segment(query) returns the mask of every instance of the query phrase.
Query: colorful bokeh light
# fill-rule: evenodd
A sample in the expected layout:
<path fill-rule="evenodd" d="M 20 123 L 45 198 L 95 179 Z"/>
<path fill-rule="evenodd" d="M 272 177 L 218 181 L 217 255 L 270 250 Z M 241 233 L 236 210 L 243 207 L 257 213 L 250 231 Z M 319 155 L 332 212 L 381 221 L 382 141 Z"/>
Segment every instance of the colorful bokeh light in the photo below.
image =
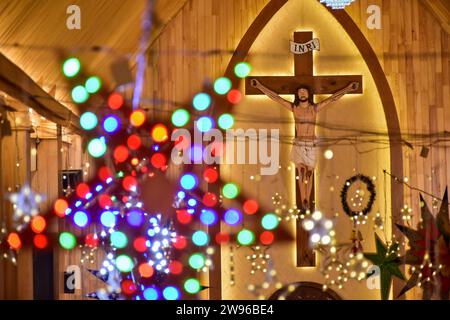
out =
<path fill-rule="evenodd" d="M 116 231 L 111 234 L 110 238 L 112 246 L 116 248 L 121 249 L 126 247 L 128 243 L 128 238 L 125 233 L 124 233 L 120 231 Z"/>
<path fill-rule="evenodd" d="M 214 91 L 218 94 L 223 95 L 227 94 L 230 90 L 232 86 L 231 80 L 225 77 L 220 77 L 222 78 L 218 78 L 214 83 Z"/>
<path fill-rule="evenodd" d="M 108 101 L 108 105 L 111 109 L 116 110 L 120 108 L 121 108 L 124 103 L 124 100 L 122 96 L 118 93 L 113 93 L 109 96 Z"/>
<path fill-rule="evenodd" d="M 166 126 L 162 124 L 158 124 L 154 126 L 151 131 L 151 135 L 154 141 L 158 143 L 161 143 L 167 141 L 169 137 L 168 134 L 168 130 Z"/>
<path fill-rule="evenodd" d="M 193 278 L 189 278 L 191 279 L 187 279 L 184 284 L 184 290 L 189 293 L 191 294 L 195 294 L 199 292 L 201 288 L 201 286 L 198 280 Z"/>
<path fill-rule="evenodd" d="M 84 86 L 81 85 L 74 87 L 72 90 L 71 96 L 73 101 L 78 104 L 81 104 L 85 102 L 89 99 L 89 94 Z"/>
<path fill-rule="evenodd" d="M 166 287 L 163 291 L 163 297 L 167 300 L 177 300 L 180 298 L 180 294 L 179 290 L 176 287 L 172 286 L 168 286 L 170 287 Z"/>
<path fill-rule="evenodd" d="M 207 132 L 212 129 L 213 125 L 213 121 L 210 117 L 206 117 L 200 117 L 196 122 L 196 126 L 199 131 L 204 133 Z"/>
<path fill-rule="evenodd" d="M 205 257 L 200 253 L 196 253 L 191 255 L 188 262 L 190 267 L 196 270 L 203 268 L 205 265 Z"/>
<path fill-rule="evenodd" d="M 207 233 L 203 231 L 199 230 L 195 232 L 194 232 L 192 236 L 192 242 L 197 246 L 203 246 L 207 245 L 209 241 L 209 237 Z"/>
<path fill-rule="evenodd" d="M 118 117 L 112 115 L 107 117 L 106 117 L 103 122 L 103 127 L 105 131 L 109 133 L 113 133 L 117 131 L 118 130 L 120 125 L 120 121 Z"/>
<path fill-rule="evenodd" d="M 226 223 L 229 225 L 234 226 L 238 224 L 242 221 L 242 213 L 239 211 L 235 209 L 227 209 L 229 210 L 225 211 L 224 218 L 225 223 Z"/>
<path fill-rule="evenodd" d="M 205 93 L 199 93 L 194 97 L 193 101 L 193 105 L 196 110 L 201 111 L 208 109 L 211 104 L 211 98 L 209 94 Z"/>
<path fill-rule="evenodd" d="M 63 72 L 65 76 L 71 78 L 77 75 L 79 72 L 81 68 L 81 64 L 79 60 L 76 58 L 73 57 L 68 59 L 63 63 Z"/>
<path fill-rule="evenodd" d="M 85 130 L 91 130 L 95 128 L 97 126 L 98 122 L 97 116 L 94 113 L 90 112 L 86 112 L 82 114 L 80 118 L 80 123 L 81 127 Z"/>
<path fill-rule="evenodd" d="M 279 221 L 278 216 L 272 213 L 267 213 L 269 214 L 264 215 L 261 221 L 261 224 L 264 229 L 268 230 L 272 230 L 274 229 L 278 227 Z"/>
<path fill-rule="evenodd" d="M 238 233 L 237 238 L 239 244 L 247 246 L 252 244 L 254 241 L 255 237 L 252 231 L 251 231 L 247 229 L 243 229 Z"/>
<path fill-rule="evenodd" d="M 236 63 L 234 70 L 236 76 L 240 78 L 246 78 L 250 73 L 252 69 L 250 65 L 251 64 L 249 64 L 245 62 L 241 62 L 237 64 Z"/>
<path fill-rule="evenodd" d="M 88 93 L 92 94 L 96 93 L 100 90 L 102 83 L 99 77 L 95 76 L 91 76 L 86 80 L 85 87 Z"/>
<path fill-rule="evenodd" d="M 134 267 L 134 264 L 131 258 L 127 255 L 119 255 L 116 259 L 116 266 L 119 271 L 126 273 L 130 272 Z"/>
<path fill-rule="evenodd" d="M 186 125 L 190 118 L 189 112 L 187 110 L 183 109 L 177 109 L 172 115 L 171 120 L 174 126 L 178 127 L 182 127 Z"/>
<path fill-rule="evenodd" d="M 198 182 L 196 176 L 192 174 L 186 174 L 182 176 L 180 180 L 180 183 L 183 189 L 187 190 L 191 190 L 195 188 L 196 187 Z"/>
<path fill-rule="evenodd" d="M 233 199 L 237 197 L 239 193 L 239 189 L 236 184 L 232 183 L 228 183 L 223 187 L 222 192 L 223 196 L 228 199 Z"/>
<path fill-rule="evenodd" d="M 86 227 L 89 221 L 88 216 L 84 211 L 78 211 L 74 214 L 73 219 L 74 223 L 79 227 L 82 228 Z"/>
<path fill-rule="evenodd" d="M 103 156 L 106 152 L 107 151 L 107 147 L 105 143 L 105 140 L 101 138 L 95 138 L 91 140 L 88 145 L 88 151 L 91 156 L 95 158 L 99 158 Z"/>
<path fill-rule="evenodd" d="M 226 130 L 232 128 L 234 124 L 234 117 L 229 114 L 223 114 L 219 117 L 218 122 L 218 124 L 221 129 Z"/>
<path fill-rule="evenodd" d="M 100 221 L 102 225 L 108 228 L 111 228 L 115 226 L 116 224 L 116 216 L 113 212 L 109 211 L 105 211 L 101 214 L 100 219 Z"/>
<path fill-rule="evenodd" d="M 131 125 L 135 127 L 139 127 L 143 125 L 144 124 L 146 119 L 146 115 L 144 111 L 142 110 L 134 110 L 130 116 L 130 121 Z"/>
<path fill-rule="evenodd" d="M 208 209 L 203 209 L 201 212 L 200 217 L 200 221 L 205 225 L 210 226 L 208 225 L 213 225 L 217 220 L 217 215 L 215 212 L 215 211 Z"/>
<path fill-rule="evenodd" d="M 64 232 L 60 234 L 59 238 L 59 242 L 62 248 L 69 250 L 73 249 L 76 245 L 77 242 L 75 236 L 72 234 L 68 232 Z"/>

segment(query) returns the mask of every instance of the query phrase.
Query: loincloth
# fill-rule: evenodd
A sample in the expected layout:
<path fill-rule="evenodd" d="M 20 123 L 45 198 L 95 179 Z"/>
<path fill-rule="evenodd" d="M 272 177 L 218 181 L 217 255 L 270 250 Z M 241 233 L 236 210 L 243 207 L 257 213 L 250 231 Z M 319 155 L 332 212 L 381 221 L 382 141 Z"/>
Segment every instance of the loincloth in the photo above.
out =
<path fill-rule="evenodd" d="M 294 139 L 293 144 L 290 156 L 290 161 L 297 165 L 301 164 L 313 169 L 316 167 L 317 162 L 317 158 L 318 148 L 313 141 L 309 141 Z"/>

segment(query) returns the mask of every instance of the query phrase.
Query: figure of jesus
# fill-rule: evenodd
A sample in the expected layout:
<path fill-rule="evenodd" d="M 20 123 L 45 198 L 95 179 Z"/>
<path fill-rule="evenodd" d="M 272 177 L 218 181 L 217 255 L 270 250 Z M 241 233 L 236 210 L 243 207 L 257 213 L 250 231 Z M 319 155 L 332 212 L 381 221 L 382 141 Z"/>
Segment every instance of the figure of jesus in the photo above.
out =
<path fill-rule="evenodd" d="M 290 160 L 295 164 L 299 174 L 299 183 L 301 202 L 304 210 L 311 209 L 309 201 L 313 187 L 311 181 L 315 167 L 316 167 L 318 147 L 315 132 L 316 118 L 318 113 L 331 104 L 350 92 L 355 91 L 359 88 L 359 82 L 354 82 L 340 90 L 328 98 L 316 104 L 313 102 L 313 92 L 306 86 L 302 85 L 296 90 L 296 94 L 294 102 L 287 101 L 274 92 L 263 85 L 257 79 L 251 79 L 251 85 L 256 88 L 273 100 L 292 112 L 294 117 L 296 132 L 290 156 Z"/>

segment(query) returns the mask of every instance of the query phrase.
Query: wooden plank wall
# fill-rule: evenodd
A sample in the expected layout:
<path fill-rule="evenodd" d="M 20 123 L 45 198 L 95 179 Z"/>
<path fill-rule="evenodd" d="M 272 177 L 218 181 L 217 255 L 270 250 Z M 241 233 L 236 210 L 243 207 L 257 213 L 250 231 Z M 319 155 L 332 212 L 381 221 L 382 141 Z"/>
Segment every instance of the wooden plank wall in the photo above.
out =
<path fill-rule="evenodd" d="M 17 192 L 17 188 L 30 181 L 30 129 L 28 115 L 27 113 L 9 113 L 8 117 L 12 127 L 12 135 L 8 136 L 3 136 L 0 140 L 0 170 L 2 171 L 0 175 L 1 201 L 4 201 L 0 210 L 0 221 L 5 222 L 8 230 L 11 230 L 13 226 L 13 207 L 11 203 L 2 199 L 10 192 Z M 21 249 L 17 258 L 17 266 L 13 265 L 10 261 L 0 258 L 0 299 L 33 299 L 32 249 L 29 247 Z"/>
<path fill-rule="evenodd" d="M 360 0 L 353 3 L 347 10 L 369 40 L 379 57 L 393 91 L 403 131 L 415 134 L 426 134 L 450 130 L 450 79 L 449 60 L 450 38 L 433 15 L 417 0 Z M 191 0 L 167 26 L 153 46 L 154 52 L 150 57 L 145 96 L 167 101 L 158 107 L 154 114 L 160 116 L 168 116 L 173 106 L 171 102 L 187 102 L 200 88 L 207 77 L 211 79 L 223 73 L 234 49 L 250 24 L 269 0 Z M 450 158 L 450 151 L 445 148 L 433 147 L 427 159 L 419 157 L 420 148 L 415 146 L 414 150 L 405 150 L 405 173 L 411 184 L 434 194 L 440 196 L 450 180 L 450 173 L 445 164 Z M 378 4 L 382 9 L 383 20 L 382 30 L 368 30 L 366 23 L 367 15 L 366 11 L 369 4 Z M 405 202 L 414 208 L 415 213 L 419 208 L 417 192 L 406 191 Z M 78 256 L 67 256 L 67 263 L 77 261 Z M 224 50 L 219 54 L 207 54 L 213 50 Z M 75 298 L 62 296 L 59 298 Z"/>
<path fill-rule="evenodd" d="M 95 169 L 85 166 L 89 159 L 86 153 L 82 152 L 81 139 L 79 136 L 73 135 L 70 143 L 63 143 L 62 149 L 58 150 L 57 139 L 42 139 L 37 148 L 37 169 L 32 176 L 32 184 L 34 189 L 47 195 L 48 201 L 42 205 L 41 210 L 45 212 L 49 210 L 53 199 L 58 198 L 58 173 L 56 166 L 56 160 L 58 156 L 58 152 L 62 152 L 62 170 L 83 170 L 85 180 L 88 180 L 94 170 Z M 78 248 L 68 252 L 64 251 L 56 245 L 54 251 L 55 272 L 54 276 L 55 284 L 55 299 L 83 299 L 84 294 L 93 291 L 103 284 L 97 279 L 89 274 L 86 269 L 87 267 L 95 269 L 102 260 L 103 256 L 101 252 L 96 252 L 93 264 L 80 262 L 82 250 Z M 81 290 L 76 290 L 75 294 L 63 294 L 63 273 L 69 265 L 77 265 L 80 267 L 82 276 L 82 286 Z M 75 234 L 81 232 L 69 222 L 54 220 L 50 227 L 52 234 L 58 231 L 69 231 Z M 48 168 L 55 168 L 55 170 L 48 170 Z"/>

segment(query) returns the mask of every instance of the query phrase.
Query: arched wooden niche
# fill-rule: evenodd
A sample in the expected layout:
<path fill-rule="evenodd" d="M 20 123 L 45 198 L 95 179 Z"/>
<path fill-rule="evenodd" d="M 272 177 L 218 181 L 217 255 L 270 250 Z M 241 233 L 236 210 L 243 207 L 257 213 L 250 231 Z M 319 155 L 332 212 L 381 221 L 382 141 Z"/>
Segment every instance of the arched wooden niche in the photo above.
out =
<path fill-rule="evenodd" d="M 268 300 L 277 300 L 281 298 L 288 300 L 342 300 L 340 296 L 334 291 L 330 289 L 324 291 L 321 284 L 316 283 L 312 282 L 296 282 L 298 283 L 293 283 L 282 288 L 273 293 Z M 295 287 L 295 289 L 290 291 L 289 288 L 291 286 Z"/>
<path fill-rule="evenodd" d="M 324 6 L 342 26 L 349 35 L 361 54 L 367 65 L 373 78 L 380 95 L 387 124 L 390 142 L 391 172 L 397 176 L 403 176 L 403 163 L 402 144 L 400 124 L 393 95 L 386 77 L 376 54 L 362 32 L 349 15 L 343 10 L 333 10 Z M 238 81 L 233 75 L 234 66 L 241 61 L 245 61 L 252 45 L 265 26 L 271 19 L 289 0 L 271 0 L 260 13 L 249 28 L 239 43 L 226 69 L 225 76 Z M 400 211 L 403 199 L 403 186 L 392 180 L 391 187 L 391 191 L 392 195 L 391 199 L 393 216 Z M 220 115 L 221 110 L 219 106 L 215 112 Z M 397 229 L 393 229 L 394 233 L 399 234 Z M 239 84 L 234 83 L 235 87 Z"/>
<path fill-rule="evenodd" d="M 402 149 L 403 141 L 401 135 L 400 124 L 394 99 L 392 92 L 385 74 L 376 54 L 362 32 L 345 10 L 333 10 L 325 6 L 324 7 L 341 25 L 345 31 L 351 38 L 366 63 L 377 88 L 382 104 L 384 113 L 386 120 L 390 144 L 390 168 L 392 173 L 396 176 L 403 176 L 403 158 Z M 289 0 L 271 0 L 264 8 L 253 22 L 239 43 L 226 69 L 225 75 L 234 81 L 233 86 L 238 88 L 240 79 L 233 76 L 234 72 L 234 66 L 238 63 L 246 60 L 249 52 L 253 44 L 264 28 L 273 17 Z M 392 217 L 395 222 L 398 218 L 403 200 L 403 185 L 391 180 L 391 203 Z M 394 280 L 394 297 L 400 292 L 402 285 L 396 280 Z M 216 115 L 220 115 L 224 111 L 220 105 L 214 111 Z M 400 233 L 393 223 L 393 234 L 400 237 Z"/>

